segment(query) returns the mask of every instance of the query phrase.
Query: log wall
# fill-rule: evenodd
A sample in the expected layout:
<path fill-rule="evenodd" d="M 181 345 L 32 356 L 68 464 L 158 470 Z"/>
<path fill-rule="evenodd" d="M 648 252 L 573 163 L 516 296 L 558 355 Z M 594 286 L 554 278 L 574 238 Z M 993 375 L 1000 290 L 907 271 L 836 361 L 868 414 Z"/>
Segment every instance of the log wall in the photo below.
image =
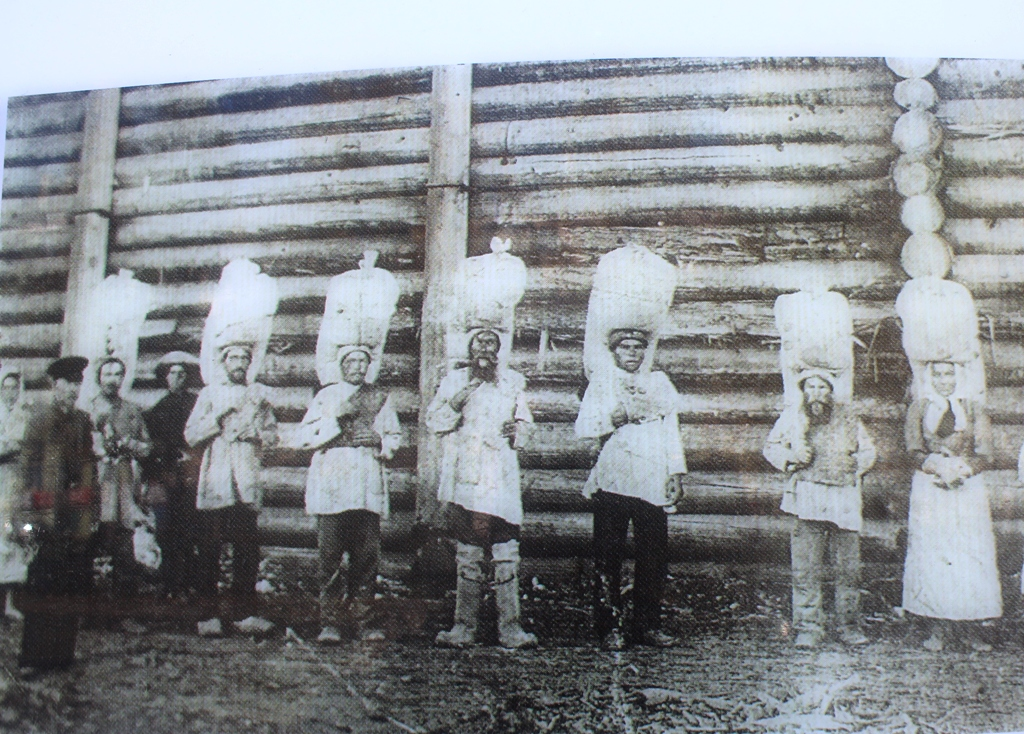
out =
<path fill-rule="evenodd" d="M 510 236 L 529 269 L 528 291 L 518 311 L 512 366 L 526 374 L 535 418 L 522 455 L 528 553 L 588 553 L 587 504 L 578 493 L 597 447 L 573 436 L 572 425 L 583 389 L 582 344 L 590 282 L 600 255 L 635 240 L 679 265 L 683 273 L 658 361 L 684 397 L 682 419 L 692 474 L 672 531 L 676 553 L 706 559 L 784 557 L 788 522 L 777 513 L 781 481 L 760 455 L 761 445 L 780 409 L 782 388 L 772 307 L 775 297 L 821 277 L 850 299 L 860 346 L 855 347 L 857 403 L 880 447 L 881 461 L 868 486 L 869 552 L 881 559 L 896 552 L 909 484 L 901 446 L 907 370 L 893 303 L 905 277 L 897 258 L 905 238 L 891 177 L 893 124 L 901 113 L 891 97 L 896 78 L 879 59 L 676 59 L 477 65 L 473 72 L 468 254 L 483 254 L 492 235 Z M 407 440 L 393 467 L 395 513 L 385 538 L 392 549 L 406 544 L 415 504 L 421 307 L 431 100 L 431 69 L 408 69 L 180 84 L 122 90 L 109 262 L 159 286 L 160 304 L 147 321 L 135 394 L 145 403 L 159 396 L 152 370 L 159 355 L 174 348 L 196 352 L 219 269 L 233 257 L 248 256 L 281 282 L 282 300 L 262 381 L 270 386 L 283 433 L 289 431 L 317 387 L 313 354 L 328 278 L 353 267 L 364 249 L 376 249 L 403 286 L 380 379 L 396 392 Z M 935 74 L 946 140 L 946 235 L 958 250 L 954 274 L 974 289 L 982 315 L 999 456 L 992 497 L 1009 534 L 1024 514 L 1011 474 L 1024 433 L 1024 348 L 1019 312 L 1011 298 L 1020 288 L 1024 209 L 1012 193 L 1024 180 L 1024 148 L 990 126 L 1020 126 L 1024 81 L 1019 66 L 997 78 L 964 62 L 944 62 Z M 70 210 L 81 134 L 81 94 L 13 100 L 8 123 L 0 269 L 0 360 L 22 359 L 35 387 L 59 344 Z M 308 453 L 276 449 L 264 458 L 269 508 L 261 520 L 267 542 L 309 546 L 315 537 L 301 507 Z"/>

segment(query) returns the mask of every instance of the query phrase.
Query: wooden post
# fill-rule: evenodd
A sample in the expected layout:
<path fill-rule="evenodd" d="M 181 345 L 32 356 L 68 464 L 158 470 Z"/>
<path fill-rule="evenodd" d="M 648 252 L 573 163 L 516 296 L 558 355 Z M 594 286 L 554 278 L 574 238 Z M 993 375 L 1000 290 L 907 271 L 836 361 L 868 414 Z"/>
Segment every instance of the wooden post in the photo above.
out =
<path fill-rule="evenodd" d="M 80 322 L 83 312 L 82 306 L 85 295 L 106 276 L 109 231 L 112 202 L 121 95 L 120 88 L 91 91 L 87 97 L 79 178 L 75 211 L 74 234 L 70 250 L 68 279 L 62 332 L 61 353 L 67 355 L 81 352 L 77 337 L 83 332 Z"/>
<path fill-rule="evenodd" d="M 425 258 L 425 289 L 422 310 L 420 360 L 420 411 L 419 416 L 417 521 L 435 526 L 438 512 L 437 490 L 440 470 L 441 454 L 439 439 L 424 428 L 426 410 L 447 370 L 445 339 L 452 292 L 452 276 L 467 253 L 471 122 L 472 67 L 468 65 L 436 67 L 433 72 L 431 106 L 430 153 L 426 215 Z"/>

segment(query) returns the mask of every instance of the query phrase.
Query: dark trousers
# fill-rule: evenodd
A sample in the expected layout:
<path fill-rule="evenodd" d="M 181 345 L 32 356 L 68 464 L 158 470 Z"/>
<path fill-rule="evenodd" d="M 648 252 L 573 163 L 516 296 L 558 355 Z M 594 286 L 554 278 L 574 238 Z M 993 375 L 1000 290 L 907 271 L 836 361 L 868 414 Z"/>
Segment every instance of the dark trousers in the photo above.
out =
<path fill-rule="evenodd" d="M 834 609 L 837 623 L 842 627 L 858 624 L 860 568 L 860 537 L 856 531 L 843 530 L 831 523 L 797 519 L 793 527 L 791 539 L 793 618 L 794 628 L 799 632 L 808 632 L 818 635 L 825 633 L 826 621 L 824 606 L 823 584 L 827 557 L 831 556 L 834 578 Z"/>
<path fill-rule="evenodd" d="M 595 579 L 594 590 L 595 630 L 601 638 L 615 628 L 621 628 L 624 620 L 624 611 L 621 597 L 621 573 L 629 525 L 632 521 L 635 549 L 635 574 L 633 588 L 633 633 L 659 629 L 661 624 L 661 603 L 667 571 L 667 517 L 662 507 L 637 498 L 598 491 L 593 500 Z"/>
<path fill-rule="evenodd" d="M 318 516 L 318 537 L 321 619 L 324 624 L 336 625 L 341 621 L 344 606 L 349 599 L 373 597 L 381 549 L 380 516 L 376 513 L 365 510 L 353 510 L 340 513 Z M 348 574 L 344 573 L 342 563 L 345 552 L 349 554 Z"/>
<path fill-rule="evenodd" d="M 112 557 L 112 585 L 115 596 L 122 597 L 129 597 L 137 594 L 139 574 L 134 552 L 133 531 L 125 527 L 119 522 L 104 522 L 100 524 L 99 541 L 100 547 Z"/>
<path fill-rule="evenodd" d="M 205 614 L 224 616 L 234 620 L 239 620 L 257 614 L 257 596 L 255 588 L 258 575 L 260 556 L 257 519 L 259 513 L 249 505 L 237 504 L 230 507 L 198 511 L 200 530 L 197 590 L 201 596 Z M 224 543 L 231 543 L 233 548 L 232 582 L 228 598 L 228 606 L 225 610 L 219 606 L 217 597 L 221 551 Z"/>
<path fill-rule="evenodd" d="M 76 640 L 80 617 L 90 605 L 89 596 L 93 587 L 93 555 L 91 543 L 74 541 L 51 534 L 41 537 L 38 552 L 29 567 L 25 588 L 19 593 L 18 606 L 25 614 L 19 661 L 20 665 L 48 669 L 68 666 L 74 662 Z"/>
<path fill-rule="evenodd" d="M 154 506 L 154 513 L 156 517 L 156 539 L 161 551 L 162 560 L 160 574 L 164 592 L 178 594 L 188 592 L 193 585 L 197 564 L 195 491 L 180 483 L 169 484 L 166 488 L 167 501 Z"/>

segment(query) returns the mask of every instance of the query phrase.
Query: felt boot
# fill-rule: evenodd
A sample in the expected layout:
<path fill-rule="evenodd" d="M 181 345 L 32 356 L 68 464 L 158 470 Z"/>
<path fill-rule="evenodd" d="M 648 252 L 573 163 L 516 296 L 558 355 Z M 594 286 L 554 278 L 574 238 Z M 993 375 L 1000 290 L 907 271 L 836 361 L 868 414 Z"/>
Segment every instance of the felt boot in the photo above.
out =
<path fill-rule="evenodd" d="M 511 540 L 505 543 L 492 545 L 492 557 L 494 565 L 494 576 L 495 600 L 498 617 L 499 642 L 504 647 L 511 649 L 519 649 L 536 647 L 538 643 L 536 636 L 523 630 L 521 623 L 521 616 L 519 586 L 519 567 L 520 561 L 518 540 Z"/>
<path fill-rule="evenodd" d="M 475 644 L 484 579 L 483 571 L 484 551 L 482 547 L 458 542 L 456 556 L 458 573 L 454 625 L 451 630 L 439 632 L 434 642 L 439 646 L 460 648 Z"/>

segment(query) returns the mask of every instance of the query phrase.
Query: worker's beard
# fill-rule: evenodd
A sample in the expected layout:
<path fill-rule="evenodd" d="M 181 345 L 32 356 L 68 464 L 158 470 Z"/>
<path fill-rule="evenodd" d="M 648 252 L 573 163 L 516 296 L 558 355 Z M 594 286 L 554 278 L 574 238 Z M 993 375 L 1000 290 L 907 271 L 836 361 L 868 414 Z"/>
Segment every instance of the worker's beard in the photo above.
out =
<path fill-rule="evenodd" d="M 494 382 L 496 378 L 496 368 L 497 364 L 496 360 L 489 357 L 476 357 L 471 359 L 470 369 L 473 376 L 484 381 L 490 382 Z"/>
<path fill-rule="evenodd" d="M 830 421 L 833 407 L 832 401 L 812 401 L 805 403 L 805 412 L 809 420 L 809 424 L 816 425 L 826 424 Z"/>

